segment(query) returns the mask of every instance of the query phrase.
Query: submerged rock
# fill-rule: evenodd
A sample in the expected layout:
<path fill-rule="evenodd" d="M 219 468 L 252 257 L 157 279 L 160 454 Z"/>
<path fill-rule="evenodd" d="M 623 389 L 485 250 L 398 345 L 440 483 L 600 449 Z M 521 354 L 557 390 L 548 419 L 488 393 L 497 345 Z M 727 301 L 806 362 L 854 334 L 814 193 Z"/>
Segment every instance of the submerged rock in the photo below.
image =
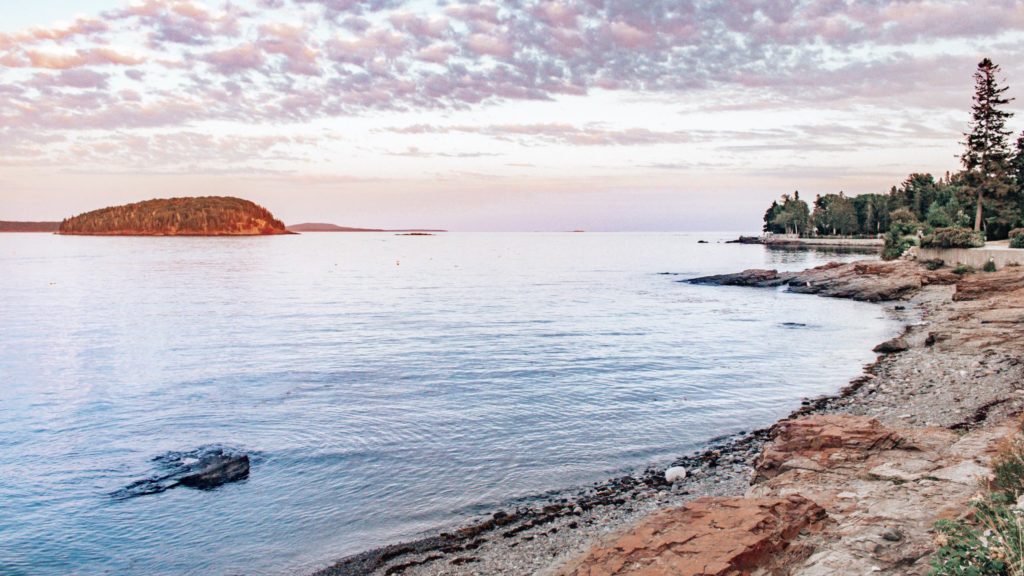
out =
<path fill-rule="evenodd" d="M 158 493 L 180 486 L 209 490 L 224 484 L 248 478 L 250 467 L 249 456 L 239 451 L 220 447 L 202 447 L 191 451 L 181 452 L 170 452 L 153 458 L 158 470 L 149 477 L 137 481 L 111 494 L 113 498 L 122 499 Z"/>
<path fill-rule="evenodd" d="M 250 466 L 249 456 L 245 455 L 230 455 L 219 454 L 208 456 L 199 462 L 201 469 L 197 472 L 181 477 L 178 483 L 185 486 L 201 489 L 211 489 L 223 484 L 244 479 L 248 477 Z"/>

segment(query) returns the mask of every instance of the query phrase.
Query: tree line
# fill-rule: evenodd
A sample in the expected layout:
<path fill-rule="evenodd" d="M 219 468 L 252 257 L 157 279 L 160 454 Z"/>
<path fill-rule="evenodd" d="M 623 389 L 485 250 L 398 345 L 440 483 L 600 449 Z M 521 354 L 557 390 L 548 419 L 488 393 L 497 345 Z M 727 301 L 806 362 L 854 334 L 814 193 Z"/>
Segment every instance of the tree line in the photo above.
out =
<path fill-rule="evenodd" d="M 850 197 L 843 193 L 818 195 L 810 206 L 800 198 L 799 192 L 783 195 L 780 201 L 774 201 L 764 215 L 764 232 L 796 234 L 804 236 L 852 235 L 875 236 L 886 234 L 905 236 L 919 232 L 930 233 L 937 229 L 972 227 L 990 241 L 1011 237 L 1011 232 L 1024 226 L 1024 132 L 1011 144 L 1011 132 L 1005 124 L 1014 114 L 1003 108 L 1014 99 L 1006 97 L 1008 86 L 999 85 L 1000 67 L 986 57 L 980 62 L 974 75 L 975 87 L 969 131 L 964 134 L 964 151 L 960 156 L 961 170 L 935 178 L 932 174 L 914 173 L 884 194 L 864 194 Z"/>

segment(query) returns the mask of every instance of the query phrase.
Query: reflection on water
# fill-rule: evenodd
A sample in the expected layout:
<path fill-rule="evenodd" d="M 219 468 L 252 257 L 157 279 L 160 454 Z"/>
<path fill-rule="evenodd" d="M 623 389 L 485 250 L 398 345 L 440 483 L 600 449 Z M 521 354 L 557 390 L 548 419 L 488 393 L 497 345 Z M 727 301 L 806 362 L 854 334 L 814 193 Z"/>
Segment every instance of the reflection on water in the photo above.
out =
<path fill-rule="evenodd" d="M 718 242 L 736 235 L 589 234 L 449 234 L 430 237 L 400 237 L 387 234 L 324 234 L 250 239 L 61 237 L 49 235 L 0 235 L 0 573 L 7 575 L 119 574 L 278 574 L 307 572 L 343 555 L 452 524 L 515 498 L 603 479 L 621 469 L 672 459 L 716 436 L 767 424 L 799 405 L 800 397 L 835 391 L 873 358 L 869 348 L 896 329 L 875 306 L 762 290 L 692 286 L 676 282 L 682 277 L 768 267 L 794 269 L 857 256 L 817 250 L 797 252 Z M 204 446 L 232 447 L 253 456 L 248 478 L 207 491 L 179 488 L 120 499 L 110 496 L 142 479 L 165 474 L 158 456 L 189 454 Z"/>
<path fill-rule="evenodd" d="M 881 254 L 881 249 L 874 247 L 820 246 L 811 247 L 772 246 L 765 245 L 764 248 L 768 256 L 767 261 L 773 265 L 802 265 L 807 268 L 825 261 L 841 260 L 841 261 L 876 258 Z"/>

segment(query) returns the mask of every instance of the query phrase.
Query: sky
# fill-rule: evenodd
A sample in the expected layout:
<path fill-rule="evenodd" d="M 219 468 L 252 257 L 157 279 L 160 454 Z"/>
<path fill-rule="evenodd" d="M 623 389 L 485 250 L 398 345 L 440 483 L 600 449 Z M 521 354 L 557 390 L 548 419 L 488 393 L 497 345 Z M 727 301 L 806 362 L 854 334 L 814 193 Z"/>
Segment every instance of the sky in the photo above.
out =
<path fill-rule="evenodd" d="M 100 207 L 151 198 L 193 195 L 234 195 L 260 202 L 286 222 L 323 221 L 352 226 L 494 231 L 571 230 L 757 230 L 770 200 L 794 189 L 810 200 L 815 194 L 884 192 L 913 173 L 957 170 L 961 136 L 968 126 L 975 65 L 985 56 L 1000 64 L 1017 112 L 1024 102 L 1024 0 L 675 0 L 524 0 L 472 3 L 436 0 L 0 0 L 0 220 L 54 220 Z M 1023 113 L 1009 123 L 1018 133 L 1024 126 Z"/>

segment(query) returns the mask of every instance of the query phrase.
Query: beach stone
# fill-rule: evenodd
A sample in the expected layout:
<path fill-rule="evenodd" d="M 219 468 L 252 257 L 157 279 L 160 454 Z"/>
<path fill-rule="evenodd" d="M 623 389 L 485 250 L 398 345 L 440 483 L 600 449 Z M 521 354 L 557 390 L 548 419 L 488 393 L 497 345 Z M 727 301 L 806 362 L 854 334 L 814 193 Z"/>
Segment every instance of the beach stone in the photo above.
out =
<path fill-rule="evenodd" d="M 667 469 L 665 473 L 665 480 L 669 483 L 674 483 L 682 480 L 687 477 L 687 471 L 685 467 L 680 466 L 676 466 Z"/>
<path fill-rule="evenodd" d="M 911 348 L 905 338 L 901 337 L 897 337 L 880 344 L 874 347 L 873 351 L 877 353 L 887 354 L 903 352 Z"/>

